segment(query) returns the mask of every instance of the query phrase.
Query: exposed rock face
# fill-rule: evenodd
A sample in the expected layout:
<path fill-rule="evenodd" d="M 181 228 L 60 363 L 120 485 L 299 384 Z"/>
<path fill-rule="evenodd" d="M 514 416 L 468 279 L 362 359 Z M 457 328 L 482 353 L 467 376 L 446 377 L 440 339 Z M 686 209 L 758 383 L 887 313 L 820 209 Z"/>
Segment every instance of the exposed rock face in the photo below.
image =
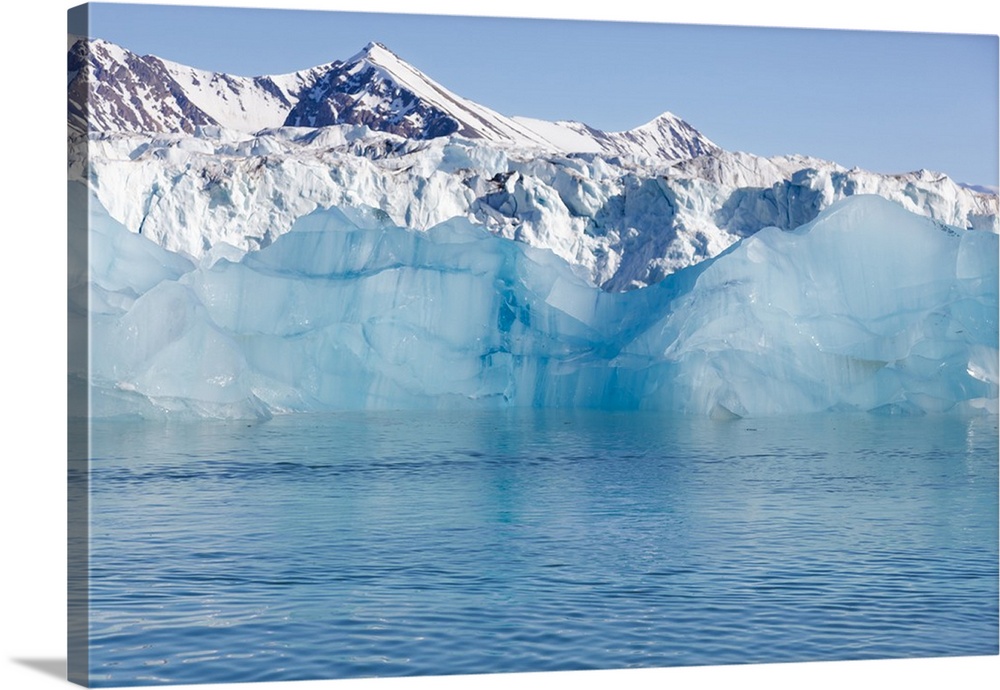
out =
<path fill-rule="evenodd" d="M 68 57 L 69 124 L 76 131 L 152 133 L 193 133 L 203 126 L 218 126 L 243 132 L 254 132 L 264 128 L 280 126 L 300 97 L 331 65 L 325 65 L 287 75 L 243 77 L 198 70 L 153 56 L 140 56 L 107 41 L 81 39 L 71 46 Z"/>
<path fill-rule="evenodd" d="M 325 74 L 289 114 L 285 122 L 286 126 L 317 127 L 341 124 L 357 124 L 412 139 L 429 139 L 458 133 L 475 138 L 480 135 L 443 110 L 423 100 L 414 91 L 398 85 L 381 65 L 374 62 L 370 56 L 373 50 L 367 48 L 362 57 L 341 65 Z"/>
<path fill-rule="evenodd" d="M 213 118 L 191 102 L 181 85 L 174 79 L 161 60 L 153 56 L 141 57 L 102 41 L 80 41 L 70 51 L 69 70 L 77 75 L 69 82 L 70 104 L 70 121 L 81 126 L 86 120 L 90 129 L 102 131 L 141 131 L 145 132 L 174 131 L 194 132 L 197 126 L 219 124 Z M 83 114 L 84 102 L 89 106 L 87 116 Z"/>

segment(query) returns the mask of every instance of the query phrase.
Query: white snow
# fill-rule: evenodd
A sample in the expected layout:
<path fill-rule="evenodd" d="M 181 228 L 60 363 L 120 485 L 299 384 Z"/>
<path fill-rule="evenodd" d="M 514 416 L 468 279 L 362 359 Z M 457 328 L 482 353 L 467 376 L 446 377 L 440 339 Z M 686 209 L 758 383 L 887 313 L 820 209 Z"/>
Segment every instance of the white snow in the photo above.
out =
<path fill-rule="evenodd" d="M 293 73 L 268 77 L 273 83 L 281 97 L 257 84 L 253 78 L 227 75 L 197 69 L 166 60 L 161 61 L 171 76 L 180 85 L 191 102 L 211 117 L 222 127 L 243 132 L 255 132 L 262 129 L 282 126 L 289 110 L 297 101 L 297 94 L 315 82 L 316 78 L 331 66 L 325 65 Z"/>
<path fill-rule="evenodd" d="M 516 116 L 512 119 L 541 136 L 553 151 L 588 153 L 600 153 L 605 151 L 595 137 L 586 131 L 586 126 L 581 123 L 565 121 L 558 121 L 554 122 L 531 118 Z"/>
<path fill-rule="evenodd" d="M 537 156 L 537 149 L 518 149 L 455 137 L 414 142 L 359 126 L 316 128 L 278 128 L 251 135 L 209 127 L 194 135 L 92 134 L 89 143 L 91 183 L 113 217 L 171 250 L 199 257 L 220 241 L 246 251 L 265 245 L 289 230 L 295 220 L 319 207 L 363 205 L 381 209 L 397 224 L 420 231 L 456 216 L 471 219 L 498 235 L 551 250 L 575 266 L 593 283 L 617 291 L 654 283 L 670 273 L 718 254 L 739 239 L 769 225 L 790 228 L 808 221 L 837 200 L 853 194 L 877 194 L 900 203 L 909 210 L 958 227 L 997 232 L 997 198 L 960 187 L 945 176 L 923 172 L 889 177 L 800 156 L 769 159 L 738 153 L 718 152 L 685 161 L 666 163 L 592 157 Z M 82 160 L 76 160 L 71 169 L 82 175 Z"/>
<path fill-rule="evenodd" d="M 93 63 L 89 64 L 91 96 L 91 128 L 100 131 L 175 132 L 191 127 L 181 109 L 182 103 L 173 92 L 165 96 L 157 76 L 147 79 L 137 76 L 132 66 L 139 65 L 176 83 L 170 87 L 179 90 L 187 100 L 220 126 L 242 132 L 254 132 L 263 128 L 281 126 L 300 93 L 331 67 L 332 63 L 289 74 L 258 78 L 271 84 L 259 83 L 257 78 L 227 75 L 194 68 L 152 56 L 139 56 L 113 43 L 99 39 L 90 39 L 89 49 Z M 70 83 L 76 76 L 75 72 L 67 76 Z"/>
<path fill-rule="evenodd" d="M 379 43 L 370 43 L 358 54 L 347 61 L 347 65 L 356 64 L 352 71 L 360 71 L 371 65 L 378 69 L 384 79 L 392 81 L 413 93 L 422 100 L 456 119 L 462 126 L 458 133 L 467 136 L 479 136 L 491 141 L 525 147 L 548 147 L 548 142 L 531 130 L 522 126 L 514 120 L 502 115 L 491 109 L 461 97 L 437 83 Z"/>
<path fill-rule="evenodd" d="M 94 98 L 92 127 L 99 131 L 190 131 L 175 94 L 165 98 L 154 93 L 154 85 L 130 79 L 122 66 L 140 62 L 155 69 L 162 69 L 188 101 L 223 128 L 249 133 L 281 126 L 300 97 L 318 101 L 326 97 L 322 88 L 311 89 L 336 69 L 357 75 L 374 68 L 380 81 L 412 93 L 424 104 L 448 115 L 460 125 L 455 135 L 499 146 L 546 153 L 597 153 L 663 162 L 688 158 L 718 149 L 713 143 L 669 112 L 640 127 L 622 132 L 602 132 L 577 122 L 549 122 L 531 118 L 509 117 L 451 92 L 380 44 L 372 42 L 345 63 L 333 62 L 290 74 L 254 78 L 214 73 L 151 56 L 141 57 L 106 41 L 94 40 L 90 47 L 104 73 L 118 75 L 103 87 L 117 90 L 119 99 Z M 383 102 L 383 96 L 362 92 L 357 101 L 373 113 L 386 112 L 409 118 L 394 102 Z M 308 124 L 315 124 L 315 115 L 310 115 Z M 76 74 L 67 76 L 71 83 Z"/>

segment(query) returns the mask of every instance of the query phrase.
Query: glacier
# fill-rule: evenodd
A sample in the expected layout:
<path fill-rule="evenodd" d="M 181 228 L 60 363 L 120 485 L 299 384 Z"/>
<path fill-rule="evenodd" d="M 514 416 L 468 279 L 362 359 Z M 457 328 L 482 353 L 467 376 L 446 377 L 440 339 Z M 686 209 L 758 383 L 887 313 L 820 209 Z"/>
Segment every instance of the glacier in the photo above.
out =
<path fill-rule="evenodd" d="M 357 204 L 315 210 L 263 249 L 191 257 L 165 248 L 115 221 L 85 184 L 70 182 L 70 201 L 89 222 L 88 269 L 71 278 L 71 304 L 87 305 L 90 333 L 90 363 L 76 363 L 76 377 L 88 381 L 91 416 L 186 416 L 250 419 L 291 412 L 354 409 L 561 407 L 661 410 L 718 417 L 751 417 L 845 409 L 891 414 L 998 411 L 998 238 L 995 233 L 954 228 L 876 196 L 858 195 L 836 202 L 793 230 L 766 227 L 707 260 L 628 293 L 598 289 L 584 272 L 552 251 L 499 237 L 462 216 L 418 232 L 398 226 L 385 211 Z"/>
<path fill-rule="evenodd" d="M 113 217 L 172 251 L 200 259 L 220 244 L 247 252 L 266 246 L 291 228 L 296 219 L 319 208 L 366 205 L 384 210 L 396 225 L 422 231 L 460 215 L 498 236 L 551 250 L 584 272 L 589 282 L 609 291 L 625 291 L 656 283 L 668 274 L 717 255 L 740 239 L 771 225 L 788 230 L 809 221 L 837 200 L 857 194 L 876 194 L 897 202 L 909 210 L 960 228 L 998 232 L 997 195 L 972 192 L 943 175 L 922 171 L 897 175 L 881 175 L 803 156 L 765 158 L 743 153 L 715 152 L 686 160 L 639 163 L 595 154 L 547 154 L 454 137 L 413 141 L 360 126 L 337 125 L 318 129 L 282 128 L 247 134 L 206 127 L 193 134 L 92 133 L 76 143 L 69 177 L 88 182 Z"/>

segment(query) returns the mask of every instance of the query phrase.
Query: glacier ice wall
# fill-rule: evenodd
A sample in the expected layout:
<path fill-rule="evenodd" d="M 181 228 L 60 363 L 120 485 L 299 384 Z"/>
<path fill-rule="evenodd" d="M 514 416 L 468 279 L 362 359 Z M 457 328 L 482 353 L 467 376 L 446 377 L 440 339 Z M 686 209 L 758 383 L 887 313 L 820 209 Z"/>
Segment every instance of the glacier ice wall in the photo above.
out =
<path fill-rule="evenodd" d="M 770 225 L 790 229 L 807 222 L 838 199 L 860 194 L 876 194 L 897 202 L 906 209 L 961 228 L 997 231 L 997 197 L 966 190 L 945 176 L 923 171 L 901 175 L 880 175 L 802 156 L 770 158 L 720 151 L 687 160 L 642 164 L 594 154 L 540 156 L 537 150 L 508 149 L 454 137 L 415 142 L 364 127 L 337 126 L 318 129 L 280 128 L 250 135 L 208 127 L 193 135 L 92 134 L 71 163 L 70 175 L 88 181 L 113 217 L 168 249 L 200 258 L 222 243 L 247 251 L 265 246 L 290 229 L 296 219 L 318 208 L 366 205 L 384 210 L 396 225 L 422 230 L 461 215 L 501 236 L 549 250 L 582 269 L 590 282 L 612 292 L 654 284 L 670 273 L 717 255 L 741 238 Z"/>
<path fill-rule="evenodd" d="M 663 392 L 650 392 L 650 398 L 669 401 L 668 406 L 710 414 L 767 415 L 841 408 L 896 413 L 940 412 L 953 409 L 997 411 L 998 247 L 996 234 L 961 230 L 910 213 L 880 197 L 868 196 L 839 201 L 813 221 L 787 233 L 770 227 L 746 239 L 704 268 L 693 288 L 675 300 L 666 316 L 625 349 L 660 356 L 665 375 L 650 377 Z"/>
<path fill-rule="evenodd" d="M 497 237 L 464 219 L 453 219 L 419 233 L 396 227 L 382 211 L 359 207 L 318 211 L 297 221 L 292 231 L 236 262 L 221 258 L 196 264 L 128 231 L 91 201 L 90 302 L 92 415 L 184 415 L 243 418 L 300 410 L 568 406 L 614 409 L 650 408 L 720 416 L 760 416 L 842 409 L 903 413 L 982 410 L 997 412 L 997 235 L 959 230 L 911 213 L 878 197 L 851 197 L 792 232 L 766 228 L 713 259 L 671 275 L 653 286 L 624 293 L 602 292 L 554 253 Z"/>

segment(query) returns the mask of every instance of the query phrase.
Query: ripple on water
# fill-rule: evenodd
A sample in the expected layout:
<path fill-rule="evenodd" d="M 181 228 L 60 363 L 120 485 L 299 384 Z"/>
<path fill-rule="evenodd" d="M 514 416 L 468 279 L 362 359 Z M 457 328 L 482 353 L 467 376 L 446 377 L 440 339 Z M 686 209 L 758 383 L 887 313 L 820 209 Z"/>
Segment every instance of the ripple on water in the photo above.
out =
<path fill-rule="evenodd" d="M 756 420 L 751 434 L 745 425 L 647 415 L 544 412 L 532 414 L 345 414 L 279 418 L 258 425 L 97 423 L 93 432 L 91 605 L 92 682 L 99 685 L 268 680 L 982 654 L 997 654 L 997 420 L 811 417 L 793 420 Z"/>

